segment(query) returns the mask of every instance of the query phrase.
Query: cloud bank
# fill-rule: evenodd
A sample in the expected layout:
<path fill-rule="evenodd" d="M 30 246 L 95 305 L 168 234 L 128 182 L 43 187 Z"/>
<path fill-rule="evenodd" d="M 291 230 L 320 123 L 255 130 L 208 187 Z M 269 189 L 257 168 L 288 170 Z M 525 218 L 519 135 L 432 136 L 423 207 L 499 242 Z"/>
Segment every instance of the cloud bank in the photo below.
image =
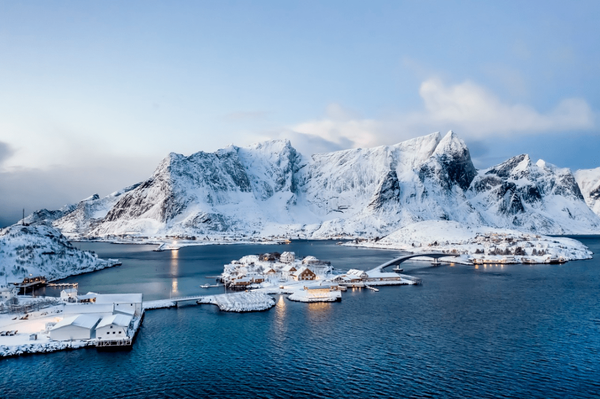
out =
<path fill-rule="evenodd" d="M 284 135 L 293 140 L 294 135 L 302 135 L 323 140 L 330 143 L 329 147 L 354 148 L 396 143 L 409 138 L 423 135 L 433 131 L 457 130 L 463 138 L 477 140 L 484 139 L 494 135 L 512 135 L 535 134 L 568 131 L 586 131 L 595 127 L 594 113 L 586 101 L 580 98 L 568 98 L 561 100 L 550 112 L 542 113 L 530 106 L 522 104 L 511 104 L 504 102 L 487 89 L 470 81 L 448 86 L 438 78 L 431 78 L 421 83 L 419 92 L 422 102 L 422 111 L 395 115 L 380 119 L 364 119 L 344 110 L 340 105 L 333 104 L 328 107 L 326 114 L 323 118 L 300 123 L 289 127 Z M 304 138 L 299 147 L 310 145 L 309 140 Z M 305 148 L 306 153 L 316 153 L 310 148 Z"/>

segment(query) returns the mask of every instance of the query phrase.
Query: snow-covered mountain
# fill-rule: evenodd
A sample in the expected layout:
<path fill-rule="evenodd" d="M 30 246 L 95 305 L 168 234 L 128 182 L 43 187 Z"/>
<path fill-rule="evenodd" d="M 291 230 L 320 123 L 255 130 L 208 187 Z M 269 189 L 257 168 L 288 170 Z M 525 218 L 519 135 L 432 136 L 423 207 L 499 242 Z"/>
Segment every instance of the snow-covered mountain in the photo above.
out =
<path fill-rule="evenodd" d="M 35 276 L 42 275 L 51 280 L 59 279 L 109 267 L 114 265 L 117 261 L 99 259 L 96 254 L 88 251 L 82 251 L 72 246 L 70 242 L 55 228 L 42 224 L 33 226 L 14 225 L 0 230 L 0 284 L 5 284 L 5 279 L 9 282 L 17 282 L 31 275 Z"/>
<path fill-rule="evenodd" d="M 573 174 L 567 168 L 558 168 L 541 160 L 533 164 L 528 155 L 523 154 L 512 158 L 498 165 L 480 172 L 474 180 L 468 192 L 468 197 L 473 206 L 480 210 L 485 225 L 518 229 L 524 231 L 532 231 L 551 234 L 586 233 L 600 233 L 600 225 L 597 217 L 586 204 L 583 196 Z"/>
<path fill-rule="evenodd" d="M 308 238 L 322 238 L 340 236 L 382 236 L 409 224 L 426 220 L 452 220 L 467 225 L 501 227 L 548 234 L 593 233 L 600 231 L 600 219 L 586 204 L 574 177 L 568 169 L 561 169 L 540 161 L 534 163 L 525 155 L 515 157 L 497 166 L 478 172 L 473 166 L 467 145 L 452 132 L 444 136 L 435 133 L 393 145 L 366 149 L 355 149 L 304 157 L 295 150 L 288 141 L 270 141 L 245 148 L 231 146 L 212 153 L 199 152 L 189 156 L 171 153 L 160 164 L 148 180 L 104 198 L 91 197 L 66 210 L 52 223 L 68 236 L 109 238 L 116 235 L 131 235 L 161 238 L 166 236 L 221 237 L 264 237 L 274 235 Z"/>
<path fill-rule="evenodd" d="M 600 166 L 599 168 L 584 170 L 579 170 L 575 172 L 575 177 L 587 204 L 597 215 L 600 215 Z"/>

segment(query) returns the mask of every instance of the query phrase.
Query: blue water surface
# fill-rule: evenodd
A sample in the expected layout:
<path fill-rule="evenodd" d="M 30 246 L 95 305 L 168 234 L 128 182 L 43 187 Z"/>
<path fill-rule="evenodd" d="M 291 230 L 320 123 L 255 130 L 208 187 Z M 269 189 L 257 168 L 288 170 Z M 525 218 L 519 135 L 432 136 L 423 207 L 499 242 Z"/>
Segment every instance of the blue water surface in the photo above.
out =
<path fill-rule="evenodd" d="M 404 264 L 405 273 L 423 278 L 423 286 L 382 287 L 379 292 L 359 290 L 344 292 L 342 303 L 302 304 L 276 296 L 277 306 L 268 311 L 242 314 L 222 312 L 210 305 L 148 311 L 131 352 L 99 352 L 94 348 L 0 359 L 0 397 L 90 398 L 235 397 L 287 398 L 292 397 L 596 397 L 600 396 L 600 260 L 571 262 L 561 265 L 449 266 L 432 267 L 428 262 L 411 261 Z M 188 247 L 176 252 L 152 252 L 153 246 L 81 243 L 76 246 L 95 251 L 102 257 L 121 258 L 122 266 L 64 280 L 79 283 L 79 292 L 143 292 L 145 300 L 204 293 L 220 293 L 224 288 L 201 289 L 199 285 L 212 281 L 224 264 L 248 254 L 289 250 L 331 261 L 334 267 L 368 269 L 397 256 L 400 252 L 341 247 L 330 241 L 298 241 L 286 246 L 266 245 L 241 245 Z M 599 237 L 580 238 L 595 254 L 600 251 Z"/>

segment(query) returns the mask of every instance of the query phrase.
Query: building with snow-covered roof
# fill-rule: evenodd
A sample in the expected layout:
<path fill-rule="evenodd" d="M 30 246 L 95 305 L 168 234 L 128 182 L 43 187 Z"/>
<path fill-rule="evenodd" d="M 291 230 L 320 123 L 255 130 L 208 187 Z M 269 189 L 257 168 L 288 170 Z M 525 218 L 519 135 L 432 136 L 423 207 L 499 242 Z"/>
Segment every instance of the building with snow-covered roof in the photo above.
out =
<path fill-rule="evenodd" d="M 61 291 L 60 296 L 61 300 L 67 302 L 73 302 L 77 301 L 77 289 L 75 288 L 68 288 Z"/>
<path fill-rule="evenodd" d="M 358 279 L 364 279 L 368 278 L 368 274 L 365 271 L 357 269 L 351 269 L 345 274 L 352 277 L 360 278 Z"/>
<path fill-rule="evenodd" d="M 298 281 L 310 280 L 314 280 L 316 279 L 316 275 L 311 269 L 307 267 L 304 267 L 300 269 L 293 275 L 295 280 Z"/>
<path fill-rule="evenodd" d="M 84 314 L 80 315 L 77 315 L 66 317 L 55 325 L 50 331 L 50 339 L 58 341 L 71 340 L 88 340 L 94 337 L 95 327 L 100 319 L 101 316 L 89 314 Z"/>
<path fill-rule="evenodd" d="M 293 263 L 295 260 L 295 253 L 293 252 L 286 251 L 282 253 L 280 257 L 280 262 L 285 263 Z"/>
<path fill-rule="evenodd" d="M 114 309 L 113 304 L 106 304 L 84 303 L 65 303 L 65 306 L 63 308 L 63 313 L 72 315 L 77 314 L 112 314 Z"/>
<path fill-rule="evenodd" d="M 127 332 L 132 320 L 132 316 L 123 314 L 114 314 L 116 315 L 106 316 L 100 321 L 96 327 L 96 337 L 99 339 L 109 339 L 113 340 L 127 337 Z"/>
<path fill-rule="evenodd" d="M 13 288 L 7 287 L 0 287 L 0 302 L 6 302 L 16 296 Z"/>
<path fill-rule="evenodd" d="M 143 295 L 140 293 L 133 294 L 97 294 L 95 304 L 114 304 L 114 312 L 117 312 L 137 316 L 141 315 L 142 309 Z"/>
<path fill-rule="evenodd" d="M 321 262 L 314 256 L 309 256 L 311 255 L 307 256 L 302 260 L 302 264 L 311 264 L 317 263 Z"/>

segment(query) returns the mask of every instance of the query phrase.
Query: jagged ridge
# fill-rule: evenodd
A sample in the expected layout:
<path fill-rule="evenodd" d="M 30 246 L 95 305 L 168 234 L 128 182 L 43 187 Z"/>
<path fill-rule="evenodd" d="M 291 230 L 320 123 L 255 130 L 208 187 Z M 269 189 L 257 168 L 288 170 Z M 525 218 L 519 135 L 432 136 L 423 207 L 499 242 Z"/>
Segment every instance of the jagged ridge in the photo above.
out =
<path fill-rule="evenodd" d="M 232 146 L 213 153 L 198 152 L 188 157 L 172 153 L 163 160 L 148 180 L 105 198 L 89 198 L 52 223 L 66 234 L 81 237 L 107 237 L 111 235 L 133 234 L 146 237 L 180 235 L 200 237 L 292 235 L 308 238 L 322 238 L 340 235 L 361 236 L 382 236 L 408 224 L 425 220 L 452 220 L 468 225 L 485 225 L 554 234 L 597 232 L 600 225 L 600 218 L 589 209 L 574 177 L 568 169 L 561 169 L 540 161 L 534 164 L 527 155 L 521 155 L 486 170 L 476 171 L 465 143 L 453 131 L 444 136 L 435 133 L 390 146 L 349 150 L 314 155 L 309 159 L 296 152 L 289 141 L 271 141 L 244 148 Z"/>

